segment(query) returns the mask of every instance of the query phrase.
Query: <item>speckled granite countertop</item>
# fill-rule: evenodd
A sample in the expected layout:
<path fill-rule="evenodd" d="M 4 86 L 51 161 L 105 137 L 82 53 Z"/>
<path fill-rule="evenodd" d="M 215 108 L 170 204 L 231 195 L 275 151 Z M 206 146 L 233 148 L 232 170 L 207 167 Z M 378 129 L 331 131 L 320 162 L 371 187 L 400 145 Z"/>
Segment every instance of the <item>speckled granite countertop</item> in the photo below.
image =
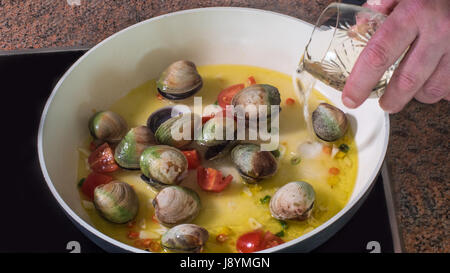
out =
<path fill-rule="evenodd" d="M 450 104 L 443 101 L 434 105 L 426 105 L 413 101 L 399 114 L 391 115 L 391 136 L 388 150 L 387 161 L 391 176 L 396 214 L 404 250 L 408 252 L 450 252 L 450 243 L 448 221 L 449 196 L 450 192 L 449 170 L 450 165 L 449 144 Z M 233 0 L 209 0 L 183 1 L 167 0 L 147 1 L 131 0 L 123 1 L 101 0 L 28 0 L 22 1 L 0 0 L 0 50 L 32 49 L 36 48 L 87 47 L 94 45 L 114 33 L 128 26 L 152 17 L 179 10 L 215 6 L 233 6 L 259 8 L 287 14 L 313 23 L 323 8 L 332 1 L 328 0 Z"/>

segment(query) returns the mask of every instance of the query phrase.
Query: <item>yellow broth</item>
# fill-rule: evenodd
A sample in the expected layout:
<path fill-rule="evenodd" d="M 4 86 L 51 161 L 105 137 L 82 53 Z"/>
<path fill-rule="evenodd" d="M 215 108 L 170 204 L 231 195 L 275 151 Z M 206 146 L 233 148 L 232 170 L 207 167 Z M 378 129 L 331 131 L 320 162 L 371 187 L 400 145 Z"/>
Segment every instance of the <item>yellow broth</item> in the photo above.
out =
<path fill-rule="evenodd" d="M 256 82 L 270 84 L 278 88 L 281 94 L 280 131 L 280 149 L 279 167 L 276 175 L 255 185 L 245 184 L 231 164 L 229 157 L 211 162 L 202 161 L 202 166 L 208 166 L 221 170 L 224 175 L 233 174 L 233 181 L 222 193 L 212 193 L 201 190 L 196 181 L 196 170 L 190 170 L 188 177 L 180 184 L 196 191 L 201 199 L 202 207 L 199 216 L 192 222 L 207 229 L 210 235 L 203 252 L 236 252 L 236 240 L 240 235 L 258 228 L 277 234 L 282 228 L 279 221 L 271 217 L 268 205 L 260 200 L 267 195 L 273 196 L 277 189 L 290 181 L 306 181 L 312 185 L 316 193 L 316 200 L 311 217 L 304 221 L 287 221 L 288 226 L 284 231 L 283 241 L 289 241 L 315 229 L 340 211 L 348 201 L 354 187 L 357 171 L 357 151 L 351 130 L 341 139 L 334 143 L 334 148 L 345 142 L 350 148 L 348 153 L 339 152 L 333 157 L 323 152 L 315 159 L 302 158 L 300 163 L 296 165 L 291 164 L 292 157 L 297 155 L 297 146 L 309 139 L 302 112 L 302 106 L 293 88 L 291 77 L 279 72 L 257 67 L 234 65 L 214 65 L 197 67 L 204 81 L 202 89 L 194 96 L 202 96 L 204 106 L 215 103 L 218 93 L 223 89 L 231 85 L 245 82 L 249 76 L 254 76 Z M 158 243 L 161 236 L 167 229 L 153 220 L 154 210 L 151 202 L 156 192 L 140 179 L 140 171 L 121 170 L 111 174 L 114 178 L 131 184 L 139 196 L 140 208 L 134 226 L 114 224 L 106 221 L 96 212 L 91 203 L 82 201 L 94 226 L 99 230 L 109 236 L 127 244 L 136 245 L 139 239 L 151 239 Z M 130 128 L 145 124 L 149 114 L 174 102 L 158 98 L 155 80 L 151 80 L 136 88 L 120 99 L 109 109 L 124 117 Z M 87 165 L 87 146 L 92 139 L 88 139 L 84 148 L 80 148 L 78 172 L 79 179 L 87 176 L 90 171 Z M 314 109 L 321 101 L 329 101 L 315 90 L 310 97 L 310 109 Z M 219 243 L 216 239 L 217 234 L 227 234 L 228 239 L 223 243 Z M 176 103 L 193 106 L 193 97 Z M 338 175 L 329 174 L 330 167 L 337 167 L 340 171 Z M 139 237 L 135 239 L 127 238 L 130 231 L 139 233 Z M 286 105 L 287 98 L 296 99 L 294 104 Z M 87 200 L 85 196 L 80 192 L 81 200 Z"/>

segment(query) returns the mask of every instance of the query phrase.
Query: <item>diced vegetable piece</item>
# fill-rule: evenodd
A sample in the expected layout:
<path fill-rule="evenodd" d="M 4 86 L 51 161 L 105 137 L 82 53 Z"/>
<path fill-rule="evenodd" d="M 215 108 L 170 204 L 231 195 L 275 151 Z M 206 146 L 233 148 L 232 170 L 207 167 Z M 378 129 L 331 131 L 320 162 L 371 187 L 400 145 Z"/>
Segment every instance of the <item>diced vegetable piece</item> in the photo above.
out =
<path fill-rule="evenodd" d="M 269 195 L 268 195 L 264 196 L 264 197 L 260 199 L 261 204 L 265 204 L 269 202 L 271 198 L 271 196 Z"/>
<path fill-rule="evenodd" d="M 93 152 L 92 152 L 88 159 L 88 164 L 89 162 L 90 167 L 94 172 L 103 173 L 107 173 L 116 171 L 119 167 L 116 163 L 114 159 L 114 154 L 108 143 L 105 143 L 101 145 Z"/>
<path fill-rule="evenodd" d="M 139 232 L 131 231 L 129 231 L 127 235 L 128 238 L 131 239 L 137 239 L 139 236 Z"/>
<path fill-rule="evenodd" d="M 206 191 L 217 192 L 217 193 L 223 191 L 231 182 L 233 178 L 230 174 L 226 177 L 223 177 L 221 172 L 212 168 L 204 168 L 200 166 L 197 169 L 197 183 L 202 189 Z"/>
<path fill-rule="evenodd" d="M 99 173 L 94 172 L 90 174 L 89 174 L 85 180 L 81 188 L 81 190 L 86 196 L 90 198 L 90 200 L 93 200 L 94 195 L 94 191 L 97 186 L 111 182 L 113 179 L 111 176 Z"/>
<path fill-rule="evenodd" d="M 216 241 L 220 243 L 224 243 L 228 238 L 229 237 L 225 234 L 218 234 L 216 237 Z"/>
<path fill-rule="evenodd" d="M 226 105 L 230 105 L 231 103 L 231 101 L 235 94 L 236 94 L 246 86 L 243 84 L 237 84 L 226 88 L 221 91 L 218 96 L 218 104 L 224 109 L 226 109 Z"/>
<path fill-rule="evenodd" d="M 275 236 L 280 237 L 284 237 L 284 230 L 283 230 L 279 231 L 279 232 L 275 234 Z"/>
<path fill-rule="evenodd" d="M 86 178 L 81 178 L 78 183 L 78 185 L 77 183 L 78 187 L 82 187 L 83 183 L 85 182 Z"/>
<path fill-rule="evenodd" d="M 286 221 L 282 220 L 278 220 L 280 224 L 281 225 L 283 230 L 287 229 L 288 227 L 288 225 Z"/>
<path fill-rule="evenodd" d="M 185 156 L 188 162 L 188 169 L 195 169 L 200 166 L 200 161 L 199 156 L 197 150 L 193 149 L 195 150 L 183 151 L 182 152 Z"/>
<path fill-rule="evenodd" d="M 301 158 L 297 156 L 293 156 L 295 157 L 292 157 L 290 163 L 291 161 L 291 165 L 296 165 L 300 163 L 301 162 Z"/>
<path fill-rule="evenodd" d="M 349 151 L 350 147 L 346 144 L 342 143 L 344 144 L 342 144 L 339 146 L 339 150 L 345 153 L 347 153 Z"/>
<path fill-rule="evenodd" d="M 256 81 L 254 77 L 253 76 L 249 76 L 251 77 L 248 77 L 246 84 L 247 82 L 247 86 L 249 86 L 257 83 L 256 82 Z"/>
<path fill-rule="evenodd" d="M 322 151 L 326 154 L 329 155 L 333 154 L 332 153 L 332 147 L 331 147 L 327 145 L 323 145 Z"/>
<path fill-rule="evenodd" d="M 292 98 L 287 98 L 286 101 L 286 105 L 291 105 L 295 104 L 295 100 Z"/>
<path fill-rule="evenodd" d="M 337 175 L 341 172 L 340 171 L 338 168 L 334 167 L 333 167 L 329 169 L 329 173 L 333 175 Z"/>

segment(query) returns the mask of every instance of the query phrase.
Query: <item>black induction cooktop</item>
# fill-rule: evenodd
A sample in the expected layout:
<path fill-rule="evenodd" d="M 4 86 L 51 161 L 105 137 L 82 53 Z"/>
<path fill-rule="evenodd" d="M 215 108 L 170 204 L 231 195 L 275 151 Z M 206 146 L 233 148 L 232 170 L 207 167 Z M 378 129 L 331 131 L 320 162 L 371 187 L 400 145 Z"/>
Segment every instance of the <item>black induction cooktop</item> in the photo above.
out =
<path fill-rule="evenodd" d="M 37 135 L 40 118 L 46 101 L 58 80 L 69 67 L 87 50 L 85 49 L 37 50 L 14 52 L 0 52 L 0 88 L 3 98 L 1 107 L 4 119 L 2 154 L 3 178 L 0 202 L 2 206 L 2 223 L 0 227 L 0 252 L 70 252 L 72 241 L 78 242 L 81 247 L 81 252 L 88 253 L 104 252 L 104 251 L 82 234 L 68 218 L 49 191 L 40 169 L 37 153 Z M 382 178 L 379 176 L 367 199 L 351 220 L 334 236 L 324 244 L 317 248 L 313 252 L 371 252 L 380 250 L 382 252 L 393 252 L 394 248 Z"/>

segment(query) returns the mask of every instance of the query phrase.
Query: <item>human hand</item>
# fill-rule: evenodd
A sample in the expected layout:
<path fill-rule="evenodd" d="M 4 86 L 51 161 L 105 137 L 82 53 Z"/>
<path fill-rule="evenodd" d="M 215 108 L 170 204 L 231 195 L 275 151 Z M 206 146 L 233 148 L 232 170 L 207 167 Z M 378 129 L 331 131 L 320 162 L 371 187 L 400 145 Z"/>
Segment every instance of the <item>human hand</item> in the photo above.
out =
<path fill-rule="evenodd" d="M 382 96 L 379 101 L 381 108 L 390 113 L 400 112 L 406 104 L 414 98 L 423 103 L 436 103 L 442 99 L 450 100 L 450 0 L 372 0 L 365 4 L 367 7 L 389 15 L 377 30 L 357 60 L 343 90 L 342 98 L 345 105 L 350 108 L 355 108 L 362 104 L 370 94 L 372 89 L 390 66 L 399 59 L 405 50 L 410 46 L 409 50 L 394 73 Z"/>

